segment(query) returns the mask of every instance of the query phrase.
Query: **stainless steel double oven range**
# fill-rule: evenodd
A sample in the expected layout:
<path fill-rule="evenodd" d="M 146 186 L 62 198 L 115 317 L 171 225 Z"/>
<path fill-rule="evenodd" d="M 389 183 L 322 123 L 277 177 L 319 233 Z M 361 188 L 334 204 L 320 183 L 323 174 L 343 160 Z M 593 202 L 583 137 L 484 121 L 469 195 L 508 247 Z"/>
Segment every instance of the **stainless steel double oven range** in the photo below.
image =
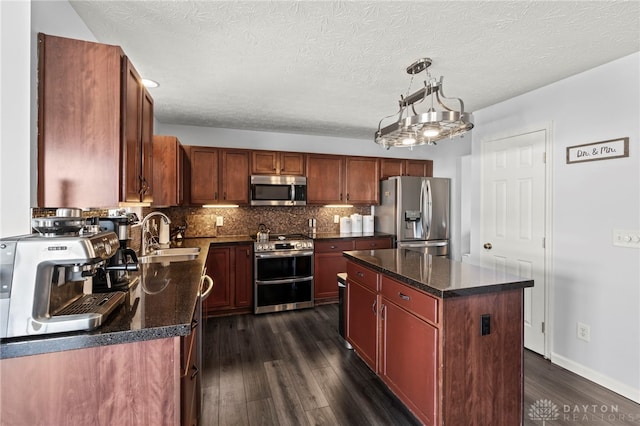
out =
<path fill-rule="evenodd" d="M 313 307 L 313 276 L 314 270 L 313 239 L 301 234 L 292 234 L 288 235 L 270 235 L 268 241 L 255 241 L 254 246 L 254 313 L 265 313 Z"/>

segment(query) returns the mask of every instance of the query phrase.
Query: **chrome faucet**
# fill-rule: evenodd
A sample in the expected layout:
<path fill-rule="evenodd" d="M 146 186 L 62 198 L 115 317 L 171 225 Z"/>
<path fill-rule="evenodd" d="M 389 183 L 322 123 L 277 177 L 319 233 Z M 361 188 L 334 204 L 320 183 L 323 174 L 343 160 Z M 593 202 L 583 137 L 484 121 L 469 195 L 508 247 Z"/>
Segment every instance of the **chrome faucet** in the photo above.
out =
<path fill-rule="evenodd" d="M 153 234 L 149 231 L 146 231 L 145 228 L 148 221 L 153 217 L 158 216 L 162 217 L 164 223 L 168 225 L 171 221 L 168 216 L 161 212 L 151 212 L 144 217 L 140 223 L 141 229 L 141 257 L 147 254 L 150 247 L 154 247 L 154 244 L 153 242 L 154 238 Z M 157 243 L 157 237 L 156 239 L 156 245 Z"/>

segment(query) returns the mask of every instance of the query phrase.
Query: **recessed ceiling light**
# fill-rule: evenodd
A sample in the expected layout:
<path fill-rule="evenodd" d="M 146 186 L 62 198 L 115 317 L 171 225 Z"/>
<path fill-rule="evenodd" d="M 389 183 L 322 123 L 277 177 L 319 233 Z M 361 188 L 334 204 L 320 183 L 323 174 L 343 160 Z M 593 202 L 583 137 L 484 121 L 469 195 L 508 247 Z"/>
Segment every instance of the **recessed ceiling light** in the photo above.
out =
<path fill-rule="evenodd" d="M 142 80 L 143 85 L 148 88 L 155 88 L 159 87 L 159 83 L 153 80 L 144 78 Z"/>

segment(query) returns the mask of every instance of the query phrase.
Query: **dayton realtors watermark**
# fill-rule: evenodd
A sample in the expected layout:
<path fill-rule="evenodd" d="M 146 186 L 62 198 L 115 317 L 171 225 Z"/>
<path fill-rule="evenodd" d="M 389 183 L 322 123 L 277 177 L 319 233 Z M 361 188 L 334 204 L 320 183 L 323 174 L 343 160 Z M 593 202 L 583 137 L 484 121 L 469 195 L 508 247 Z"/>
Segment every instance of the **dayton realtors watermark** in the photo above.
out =
<path fill-rule="evenodd" d="M 607 424 L 614 424 L 617 422 L 625 422 L 626 425 L 630 422 L 638 422 L 640 425 L 640 412 L 636 413 L 629 413 L 621 412 L 618 405 L 592 404 L 562 404 L 558 405 L 550 400 L 542 399 L 530 405 L 528 415 L 529 419 L 536 421 L 541 421 L 543 426 L 547 424 L 552 425 L 554 421 L 565 423 L 566 422 L 574 422 L 578 424 L 583 424 L 603 422 Z"/>

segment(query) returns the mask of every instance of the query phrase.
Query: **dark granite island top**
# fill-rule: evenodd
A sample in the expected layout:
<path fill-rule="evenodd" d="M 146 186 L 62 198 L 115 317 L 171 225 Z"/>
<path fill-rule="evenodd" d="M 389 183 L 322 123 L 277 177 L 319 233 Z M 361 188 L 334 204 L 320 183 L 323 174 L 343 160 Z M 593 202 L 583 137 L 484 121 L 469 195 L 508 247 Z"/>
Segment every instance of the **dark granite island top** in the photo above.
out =
<path fill-rule="evenodd" d="M 0 340 L 0 359 L 10 358 L 125 343 L 130 343 L 177 336 L 185 336 L 191 333 L 191 323 L 199 292 L 200 281 L 210 244 L 217 242 L 217 238 L 192 238 L 183 240 L 181 247 L 200 247 L 199 257 L 191 261 L 175 262 L 164 265 L 160 263 L 140 264 L 140 270 L 131 274 L 135 280 L 130 288 L 125 302 L 107 317 L 106 321 L 96 330 L 29 336 Z"/>
<path fill-rule="evenodd" d="M 348 251 L 343 253 L 346 258 L 389 276 L 408 285 L 441 298 L 445 298 L 495 292 L 530 287 L 534 285 L 533 280 L 506 274 L 502 272 L 465 263 L 450 260 L 443 257 L 429 255 L 407 249 L 380 249 L 376 250 Z"/>

